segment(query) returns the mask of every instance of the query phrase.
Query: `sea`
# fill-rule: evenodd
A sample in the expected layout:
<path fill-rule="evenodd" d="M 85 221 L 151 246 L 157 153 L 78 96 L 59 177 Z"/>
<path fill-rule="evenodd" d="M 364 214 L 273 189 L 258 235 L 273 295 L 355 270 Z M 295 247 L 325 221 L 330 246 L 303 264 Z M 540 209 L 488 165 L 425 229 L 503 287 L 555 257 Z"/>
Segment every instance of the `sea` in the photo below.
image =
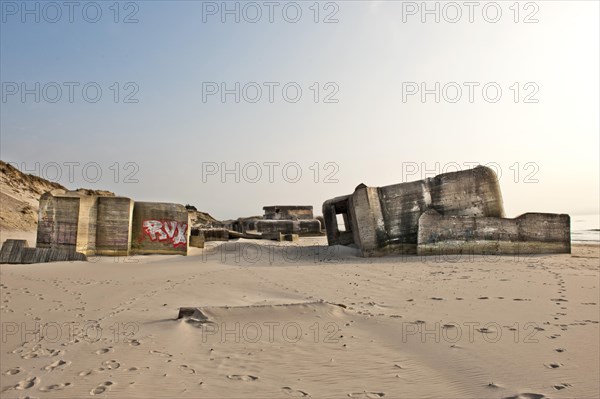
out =
<path fill-rule="evenodd" d="M 600 214 L 589 214 L 585 215 L 571 215 L 571 241 L 574 243 L 600 243 Z"/>

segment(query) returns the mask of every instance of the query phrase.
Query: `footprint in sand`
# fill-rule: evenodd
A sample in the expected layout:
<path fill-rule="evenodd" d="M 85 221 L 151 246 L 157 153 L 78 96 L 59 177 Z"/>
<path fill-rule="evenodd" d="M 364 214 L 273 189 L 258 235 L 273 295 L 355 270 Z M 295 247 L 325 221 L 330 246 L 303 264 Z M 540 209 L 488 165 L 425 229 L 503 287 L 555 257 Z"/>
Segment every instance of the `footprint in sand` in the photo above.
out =
<path fill-rule="evenodd" d="M 362 391 L 364 392 L 354 393 L 349 393 L 347 397 L 354 398 L 375 399 L 384 397 L 386 393 L 380 392 L 372 392 Z"/>
<path fill-rule="evenodd" d="M 21 371 L 20 367 L 17 367 L 9 369 L 3 374 L 8 375 L 15 375 L 21 372 Z"/>
<path fill-rule="evenodd" d="M 107 391 L 114 383 L 111 381 L 107 381 L 100 384 L 96 387 L 90 391 L 90 395 L 98 395 L 103 393 Z"/>
<path fill-rule="evenodd" d="M 149 353 L 151 354 L 158 355 L 164 357 L 172 357 L 172 355 L 168 353 L 154 350 L 150 350 Z"/>
<path fill-rule="evenodd" d="M 107 347 L 109 348 L 103 348 L 96 351 L 95 350 L 95 354 L 99 355 L 109 353 L 107 352 L 112 352 L 112 347 Z"/>
<path fill-rule="evenodd" d="M 567 350 L 563 348 L 556 348 L 555 351 L 561 353 L 565 352 Z"/>
<path fill-rule="evenodd" d="M 281 390 L 289 396 L 294 397 L 300 398 L 301 397 L 308 397 L 311 395 L 310 394 L 304 391 L 300 390 L 295 390 L 290 387 L 282 387 Z"/>
<path fill-rule="evenodd" d="M 63 369 L 72 363 L 69 361 L 65 361 L 61 359 L 49 365 L 44 367 L 43 370 L 50 371 L 50 372 L 53 371 L 58 368 L 61 369 Z"/>
<path fill-rule="evenodd" d="M 40 380 L 36 377 L 29 377 L 24 380 L 20 381 L 15 385 L 11 388 L 18 390 L 22 390 L 29 389 L 40 382 Z"/>
<path fill-rule="evenodd" d="M 259 377 L 254 376 L 250 375 L 227 375 L 227 378 L 232 380 L 245 381 L 254 381 L 258 379 Z"/>
<path fill-rule="evenodd" d="M 70 386 L 71 386 L 71 383 L 69 382 L 65 382 L 67 383 L 55 384 L 50 385 L 43 387 L 42 386 L 39 390 L 43 392 L 49 392 L 61 390 Z"/>
<path fill-rule="evenodd" d="M 141 344 L 141 342 L 136 339 L 132 339 L 125 341 L 128 342 L 130 346 L 140 346 Z"/>
<path fill-rule="evenodd" d="M 561 383 L 559 384 L 553 385 L 553 388 L 556 390 L 561 390 L 565 389 L 572 386 L 570 385 L 572 384 L 565 383 Z"/>
<path fill-rule="evenodd" d="M 545 364 L 546 367 L 551 369 L 555 369 L 560 367 L 563 365 L 560 363 L 548 363 L 550 364 Z"/>
<path fill-rule="evenodd" d="M 516 394 L 518 395 L 502 398 L 505 399 L 548 399 L 545 395 L 541 394 L 533 393 L 523 393 L 521 394 Z"/>
<path fill-rule="evenodd" d="M 113 370 L 118 368 L 120 367 L 120 363 L 119 363 L 115 360 L 107 360 L 102 363 L 103 367 L 109 370 Z"/>
<path fill-rule="evenodd" d="M 180 365 L 179 368 L 180 371 L 190 374 L 195 374 L 196 372 L 195 370 L 187 365 Z"/>

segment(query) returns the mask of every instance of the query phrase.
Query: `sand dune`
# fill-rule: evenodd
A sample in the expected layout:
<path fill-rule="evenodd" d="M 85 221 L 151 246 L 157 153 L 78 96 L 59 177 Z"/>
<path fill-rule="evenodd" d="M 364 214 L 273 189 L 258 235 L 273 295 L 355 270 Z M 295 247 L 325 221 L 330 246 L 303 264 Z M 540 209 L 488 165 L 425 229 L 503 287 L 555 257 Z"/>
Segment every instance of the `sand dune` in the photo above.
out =
<path fill-rule="evenodd" d="M 4 398 L 35 397 L 62 398 L 90 397 L 238 397 L 393 398 L 400 397 L 487 398 L 598 397 L 599 349 L 598 246 L 575 246 L 572 255 L 485 258 L 481 256 L 460 259 L 410 256 L 373 259 L 357 258 L 352 248 L 326 248 L 323 238 L 301 240 L 298 244 L 242 240 L 212 244 L 205 250 L 193 249 L 190 256 L 137 256 L 125 259 L 102 257 L 83 262 L 28 265 L 5 265 L 1 266 L 2 364 L 0 389 Z M 203 317 L 177 319 L 179 307 L 200 307 Z"/>

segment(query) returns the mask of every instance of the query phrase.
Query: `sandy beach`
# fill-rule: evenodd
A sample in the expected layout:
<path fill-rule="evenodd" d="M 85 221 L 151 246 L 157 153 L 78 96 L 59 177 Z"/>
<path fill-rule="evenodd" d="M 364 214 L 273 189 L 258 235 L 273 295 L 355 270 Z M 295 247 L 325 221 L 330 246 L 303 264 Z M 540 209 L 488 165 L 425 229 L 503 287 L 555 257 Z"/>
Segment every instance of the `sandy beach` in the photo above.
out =
<path fill-rule="evenodd" d="M 351 247 L 327 247 L 325 238 L 302 238 L 298 244 L 239 239 L 224 243 L 209 243 L 205 249 L 190 248 L 190 256 L 91 257 L 87 262 L 0 266 L 2 331 L 1 384 L 2 398 L 151 397 L 227 398 L 258 397 L 373 398 L 424 397 L 447 398 L 594 398 L 599 396 L 599 245 L 574 245 L 572 254 L 540 256 L 389 257 L 373 259 L 359 258 Z M 177 318 L 179 307 L 199 307 L 207 320 Z M 33 242 L 36 233 L 3 233 L 2 239 L 24 237 Z"/>

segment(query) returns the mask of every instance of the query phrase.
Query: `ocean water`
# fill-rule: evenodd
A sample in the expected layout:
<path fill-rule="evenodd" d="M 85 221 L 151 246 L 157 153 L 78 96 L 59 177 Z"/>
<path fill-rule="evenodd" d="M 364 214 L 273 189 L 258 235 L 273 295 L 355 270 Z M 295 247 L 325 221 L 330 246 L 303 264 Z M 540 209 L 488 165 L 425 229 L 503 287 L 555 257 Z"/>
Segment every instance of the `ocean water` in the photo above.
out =
<path fill-rule="evenodd" d="M 587 215 L 571 215 L 571 241 L 581 243 L 600 243 L 600 214 L 589 214 Z"/>

